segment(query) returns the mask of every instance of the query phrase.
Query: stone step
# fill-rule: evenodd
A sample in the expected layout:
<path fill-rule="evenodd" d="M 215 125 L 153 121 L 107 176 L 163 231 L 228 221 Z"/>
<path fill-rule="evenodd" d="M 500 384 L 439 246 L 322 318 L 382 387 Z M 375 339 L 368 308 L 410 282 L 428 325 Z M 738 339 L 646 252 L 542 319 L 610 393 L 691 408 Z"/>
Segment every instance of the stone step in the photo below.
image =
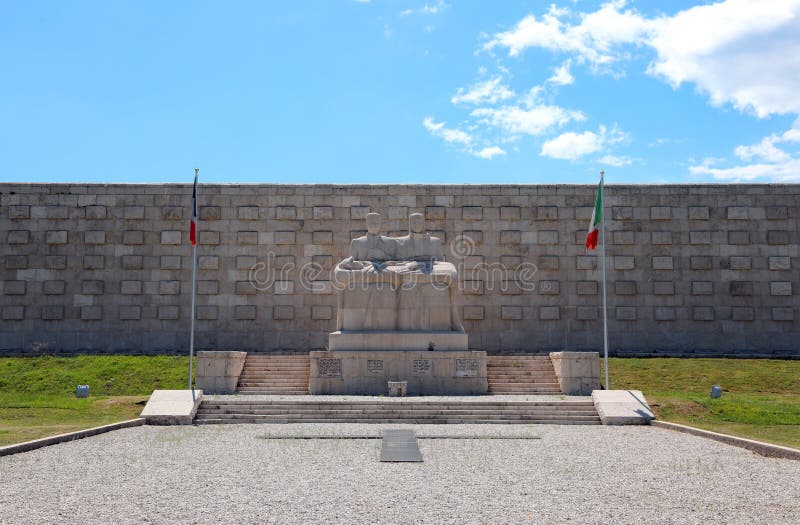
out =
<path fill-rule="evenodd" d="M 601 425 L 600 417 L 592 421 L 576 421 L 568 419 L 530 420 L 492 420 L 448 418 L 442 419 L 348 419 L 318 419 L 298 420 L 289 418 L 266 421 L 251 418 L 223 419 L 201 419 L 195 420 L 195 424 L 253 424 L 268 423 L 272 424 L 305 423 L 353 423 L 376 424 L 538 424 L 561 425 Z"/>
<path fill-rule="evenodd" d="M 523 400 L 519 401 L 503 400 L 496 400 L 492 398 L 483 398 L 478 401 L 471 400 L 467 401 L 410 401 L 400 398 L 396 401 L 392 400 L 317 400 L 270 399 L 266 400 L 240 399 L 234 396 L 220 396 L 216 398 L 203 398 L 202 406 L 223 405 L 246 405 L 320 408 L 345 406 L 374 407 L 396 406 L 405 407 L 489 407 L 493 408 L 514 407 L 536 407 L 543 406 L 566 407 L 577 407 L 581 406 L 594 407 L 592 399 L 575 399 L 565 398 L 541 400 Z"/>
<path fill-rule="evenodd" d="M 260 420 L 267 422 L 274 420 L 291 419 L 299 421 L 335 419 L 339 420 L 346 419 L 353 419 L 369 421 L 391 419 L 461 419 L 466 420 L 470 419 L 477 420 L 525 420 L 529 421 L 542 420 L 552 420 L 557 419 L 575 421 L 593 421 L 599 418 L 596 414 L 580 415 L 566 415 L 557 413 L 520 415 L 506 414 L 435 414 L 413 413 L 404 414 L 400 413 L 374 414 L 332 414 L 328 415 L 310 414 L 301 416 L 294 414 L 222 414 L 217 413 L 209 414 L 197 412 L 196 420 L 211 419 L 238 419 L 242 418 Z"/>

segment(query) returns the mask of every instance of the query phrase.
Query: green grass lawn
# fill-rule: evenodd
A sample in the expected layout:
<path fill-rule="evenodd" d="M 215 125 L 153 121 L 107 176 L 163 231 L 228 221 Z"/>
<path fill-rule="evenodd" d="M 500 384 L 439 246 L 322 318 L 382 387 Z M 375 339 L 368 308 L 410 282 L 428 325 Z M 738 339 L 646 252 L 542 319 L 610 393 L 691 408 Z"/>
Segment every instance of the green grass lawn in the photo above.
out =
<path fill-rule="evenodd" d="M 617 358 L 609 360 L 611 387 L 617 389 L 637 389 L 643 392 L 659 419 L 693 426 L 709 430 L 800 448 L 800 361 L 745 359 L 694 359 L 660 358 L 644 359 Z M 711 385 L 720 385 L 724 392 L 720 399 L 711 399 L 710 394 Z"/>
<path fill-rule="evenodd" d="M 660 419 L 751 438 L 800 448 L 800 361 L 762 360 L 652 358 L 648 359 L 617 358 L 609 360 L 612 388 L 642 390 Z M 0 358 L 0 446 L 138 417 L 148 396 L 154 389 L 185 389 L 188 358 L 160 356 L 81 356 L 69 358 L 44 357 L 30 358 Z M 77 384 L 90 384 L 92 396 L 87 399 L 75 399 L 74 390 Z M 711 399 L 708 392 L 715 383 L 725 389 L 721 399 Z"/>
<path fill-rule="evenodd" d="M 79 356 L 70 358 L 50 357 L 24 358 L 0 358 L 0 446 L 87 428 L 138 417 L 148 396 L 155 389 L 175 389 L 186 388 L 189 357 L 149 356 Z M 89 384 L 92 395 L 86 399 L 75 399 L 74 391 L 77 384 Z"/>

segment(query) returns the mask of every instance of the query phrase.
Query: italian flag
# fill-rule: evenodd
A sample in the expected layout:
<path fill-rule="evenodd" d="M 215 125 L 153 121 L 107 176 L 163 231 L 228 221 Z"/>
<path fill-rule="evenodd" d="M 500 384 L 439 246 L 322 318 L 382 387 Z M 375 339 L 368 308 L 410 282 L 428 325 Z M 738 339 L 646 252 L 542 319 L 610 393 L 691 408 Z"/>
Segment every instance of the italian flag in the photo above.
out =
<path fill-rule="evenodd" d="M 191 245 L 196 246 L 197 232 L 197 193 L 198 169 L 195 169 L 195 175 L 193 188 L 192 201 L 192 213 L 190 227 L 190 237 Z"/>
<path fill-rule="evenodd" d="M 601 178 L 597 192 L 595 203 L 585 243 L 586 248 L 593 251 L 597 246 L 599 234 L 599 229 L 603 220 L 603 204 L 602 200 L 603 188 L 603 178 L 601 174 Z"/>

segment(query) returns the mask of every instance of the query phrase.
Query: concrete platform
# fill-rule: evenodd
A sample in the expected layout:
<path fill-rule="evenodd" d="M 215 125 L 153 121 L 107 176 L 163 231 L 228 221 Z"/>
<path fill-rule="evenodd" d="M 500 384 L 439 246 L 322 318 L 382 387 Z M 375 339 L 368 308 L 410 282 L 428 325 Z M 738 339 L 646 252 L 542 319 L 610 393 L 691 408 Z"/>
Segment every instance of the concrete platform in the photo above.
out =
<path fill-rule="evenodd" d="M 145 419 L 147 424 L 156 425 L 170 425 L 191 424 L 201 403 L 203 396 L 203 390 L 194 390 L 194 397 L 191 390 L 154 390 L 140 416 Z"/>
<path fill-rule="evenodd" d="M 601 420 L 604 425 L 647 425 L 654 417 L 653 413 L 641 391 L 635 390 L 594 390 L 591 396 Z"/>

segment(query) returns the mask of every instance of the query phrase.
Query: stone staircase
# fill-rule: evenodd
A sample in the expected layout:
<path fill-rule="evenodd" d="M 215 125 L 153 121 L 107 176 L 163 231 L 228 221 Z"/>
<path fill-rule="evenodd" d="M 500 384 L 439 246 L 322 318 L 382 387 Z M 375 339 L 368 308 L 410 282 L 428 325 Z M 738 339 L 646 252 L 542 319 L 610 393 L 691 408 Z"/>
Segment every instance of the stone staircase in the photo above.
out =
<path fill-rule="evenodd" d="M 285 399 L 265 397 L 207 396 L 202 402 L 195 419 L 196 424 L 253 423 L 399 423 L 416 424 L 427 423 L 450 424 L 468 423 L 513 424 L 576 424 L 597 425 L 601 422 L 591 398 L 578 398 L 524 401 L 489 398 L 485 400 L 442 398 L 436 400 L 362 399 L 321 400 L 317 398 L 299 399 Z"/>
<path fill-rule="evenodd" d="M 561 394 L 562 392 L 551 361 L 549 356 L 487 356 L 487 366 L 488 394 Z"/>
<path fill-rule="evenodd" d="M 295 395 L 308 394 L 310 361 L 308 355 L 277 355 L 248 353 L 238 384 L 236 394 Z"/>

